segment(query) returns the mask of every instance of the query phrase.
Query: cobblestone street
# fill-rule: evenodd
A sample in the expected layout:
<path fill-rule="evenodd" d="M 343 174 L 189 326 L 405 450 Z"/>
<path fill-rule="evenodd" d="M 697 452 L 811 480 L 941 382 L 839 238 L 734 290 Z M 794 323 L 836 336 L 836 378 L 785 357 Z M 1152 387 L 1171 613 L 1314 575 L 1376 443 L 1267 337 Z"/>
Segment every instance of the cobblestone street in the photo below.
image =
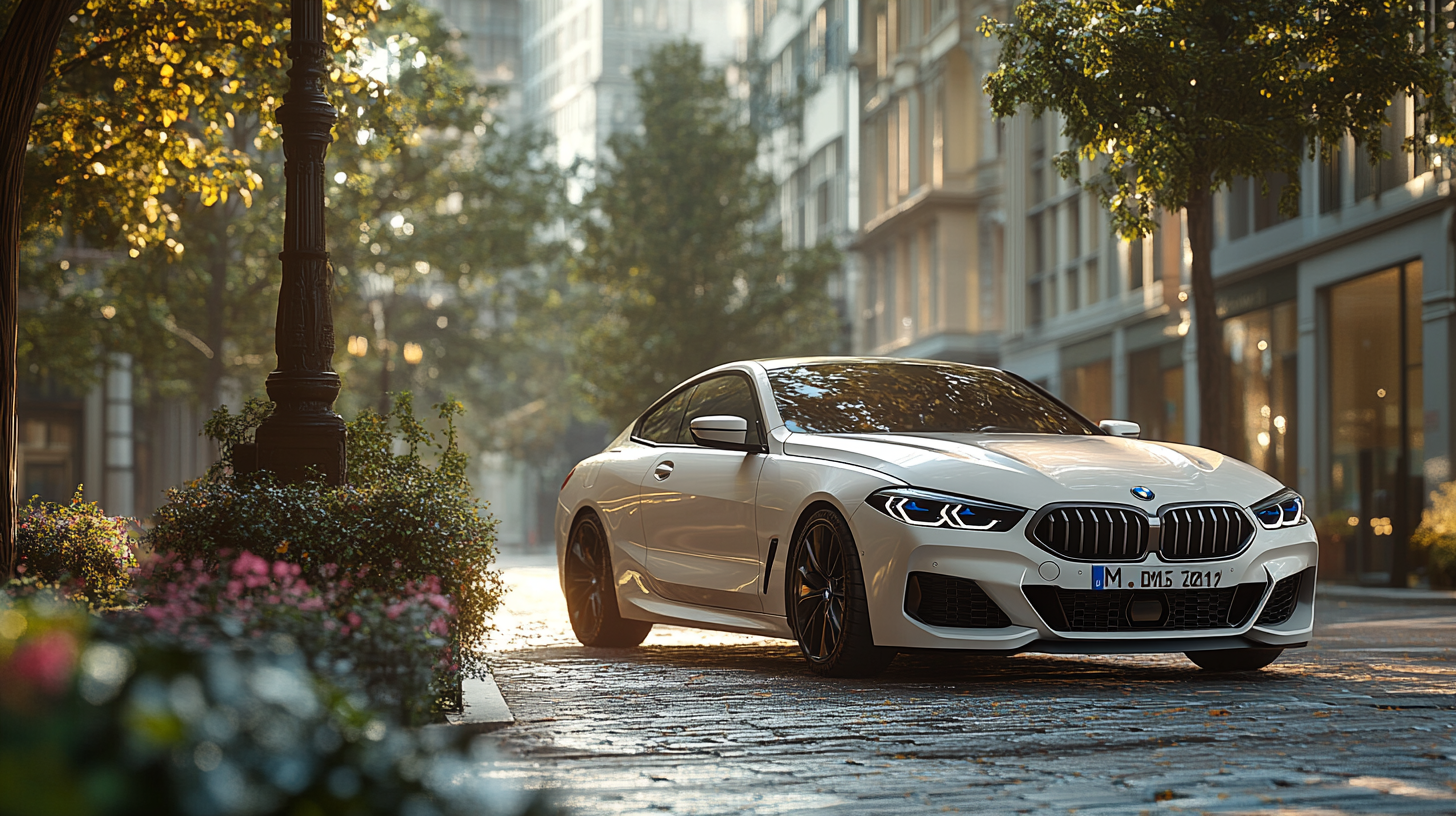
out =
<path fill-rule="evenodd" d="M 789 642 L 661 627 L 636 651 L 581 648 L 571 635 L 554 568 L 539 560 L 504 571 L 510 588 L 491 646 L 497 680 L 517 723 L 490 736 L 501 751 L 481 772 L 556 791 L 556 800 L 577 813 L 846 813 L 1013 812 L 1113 814 L 1181 812 L 1323 814 L 1456 813 L 1456 607 L 1322 600 L 1314 645 L 1290 652 L 1262 673 L 1219 677 L 1200 672 L 1181 656 L 952 658 L 901 655 L 886 674 L 873 680 L 825 680 L 811 675 Z"/>

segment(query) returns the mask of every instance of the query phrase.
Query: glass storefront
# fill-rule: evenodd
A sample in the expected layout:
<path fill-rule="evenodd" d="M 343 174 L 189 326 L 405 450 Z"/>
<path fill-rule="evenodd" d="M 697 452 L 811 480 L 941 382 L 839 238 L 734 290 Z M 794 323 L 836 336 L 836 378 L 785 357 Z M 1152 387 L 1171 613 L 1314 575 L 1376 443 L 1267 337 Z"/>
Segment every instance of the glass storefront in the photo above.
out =
<path fill-rule="evenodd" d="M 1229 412 L 1231 453 L 1289 485 L 1298 484 L 1295 428 L 1297 413 L 1297 335 L 1295 301 L 1286 301 L 1224 319 L 1223 327 L 1225 348 L 1230 364 Z"/>
<path fill-rule="evenodd" d="M 1181 443 L 1185 441 L 1184 418 L 1185 406 L 1184 373 L 1181 342 L 1173 342 L 1156 347 L 1130 353 L 1128 357 L 1128 420 L 1139 423 L 1142 439 Z"/>
<path fill-rule="evenodd" d="M 1425 488 L 1422 477 L 1423 463 L 1421 305 L 1422 265 L 1416 261 L 1348 281 L 1328 289 L 1329 423 L 1328 519 L 1344 519 L 1346 529 L 1341 530 L 1343 571 L 1367 582 L 1405 584 L 1409 537 L 1419 522 Z"/>

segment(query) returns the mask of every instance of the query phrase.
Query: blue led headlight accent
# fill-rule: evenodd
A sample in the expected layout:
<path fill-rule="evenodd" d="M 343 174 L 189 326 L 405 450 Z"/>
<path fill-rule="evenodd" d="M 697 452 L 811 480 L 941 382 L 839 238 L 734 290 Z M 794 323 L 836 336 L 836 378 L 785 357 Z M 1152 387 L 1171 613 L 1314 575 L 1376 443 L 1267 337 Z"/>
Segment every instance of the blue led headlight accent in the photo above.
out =
<path fill-rule="evenodd" d="M 891 488 L 872 494 L 866 501 L 873 507 L 894 519 L 913 526 L 946 528 L 990 532 L 1003 532 L 1011 529 L 1028 511 L 1022 508 L 976 499 L 909 488 Z"/>
<path fill-rule="evenodd" d="M 1263 528 L 1270 530 L 1296 526 L 1307 520 L 1304 514 L 1304 502 L 1301 496 L 1291 490 L 1285 490 L 1254 505 L 1251 509 L 1255 517 Z"/>

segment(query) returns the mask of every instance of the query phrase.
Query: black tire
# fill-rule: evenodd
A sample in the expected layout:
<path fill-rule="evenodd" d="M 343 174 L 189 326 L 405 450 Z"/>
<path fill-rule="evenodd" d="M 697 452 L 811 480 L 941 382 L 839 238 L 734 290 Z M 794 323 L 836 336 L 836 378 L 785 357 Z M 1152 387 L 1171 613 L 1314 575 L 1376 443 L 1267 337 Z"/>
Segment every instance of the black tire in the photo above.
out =
<path fill-rule="evenodd" d="M 862 572 L 858 552 L 847 524 L 836 510 L 825 508 L 807 517 L 789 554 L 786 587 L 790 624 L 804 656 L 815 673 L 831 677 L 868 677 L 881 673 L 895 657 L 896 650 L 874 645 Z"/>
<path fill-rule="evenodd" d="M 1273 663 L 1283 652 L 1283 648 L 1242 648 L 1188 652 L 1184 655 L 1203 670 L 1213 672 L 1231 672 L 1254 671 L 1262 669 Z"/>
<path fill-rule="evenodd" d="M 619 614 L 607 539 L 600 522 L 594 514 L 584 513 L 574 524 L 567 545 L 563 566 L 563 586 L 572 628 L 579 641 L 587 647 L 635 647 L 645 639 L 652 628 L 652 623 L 626 619 Z"/>

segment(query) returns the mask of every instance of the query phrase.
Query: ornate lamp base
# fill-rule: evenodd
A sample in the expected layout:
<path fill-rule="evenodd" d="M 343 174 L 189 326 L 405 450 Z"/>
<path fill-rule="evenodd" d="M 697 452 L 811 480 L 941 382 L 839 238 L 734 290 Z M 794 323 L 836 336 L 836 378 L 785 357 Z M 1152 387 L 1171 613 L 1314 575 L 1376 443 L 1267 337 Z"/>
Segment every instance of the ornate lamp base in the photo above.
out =
<path fill-rule="evenodd" d="M 330 408 L 340 388 L 339 376 L 333 372 L 275 372 L 268 379 L 268 392 L 277 405 L 275 411 L 256 431 L 256 469 L 271 471 L 283 482 L 298 482 L 321 475 L 328 484 L 341 485 L 347 477 L 345 457 L 346 434 L 344 420 Z"/>

